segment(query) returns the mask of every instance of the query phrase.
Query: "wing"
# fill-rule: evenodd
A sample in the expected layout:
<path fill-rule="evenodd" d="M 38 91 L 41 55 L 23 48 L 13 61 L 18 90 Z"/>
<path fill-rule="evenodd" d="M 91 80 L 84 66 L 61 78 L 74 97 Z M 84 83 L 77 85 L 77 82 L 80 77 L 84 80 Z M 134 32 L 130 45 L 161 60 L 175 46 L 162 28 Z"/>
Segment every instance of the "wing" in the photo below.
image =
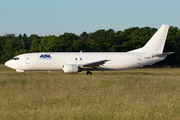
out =
<path fill-rule="evenodd" d="M 108 61 L 110 60 L 101 60 L 99 61 L 92 62 L 90 63 L 83 64 L 79 67 L 86 69 L 86 68 L 91 69 L 95 69 L 101 65 L 103 65 Z"/>

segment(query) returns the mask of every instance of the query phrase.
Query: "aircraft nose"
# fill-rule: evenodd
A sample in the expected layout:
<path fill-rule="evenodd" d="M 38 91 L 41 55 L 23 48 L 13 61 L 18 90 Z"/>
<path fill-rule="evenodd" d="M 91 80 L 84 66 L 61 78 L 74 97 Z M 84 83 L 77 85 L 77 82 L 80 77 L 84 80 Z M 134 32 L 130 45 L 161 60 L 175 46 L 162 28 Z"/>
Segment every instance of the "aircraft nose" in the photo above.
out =
<path fill-rule="evenodd" d="M 5 61 L 5 66 L 9 67 L 10 62 L 8 60 L 6 63 Z"/>
<path fill-rule="evenodd" d="M 5 62 L 5 66 L 10 67 L 8 68 L 12 68 L 12 61 L 10 59 L 9 61 Z"/>

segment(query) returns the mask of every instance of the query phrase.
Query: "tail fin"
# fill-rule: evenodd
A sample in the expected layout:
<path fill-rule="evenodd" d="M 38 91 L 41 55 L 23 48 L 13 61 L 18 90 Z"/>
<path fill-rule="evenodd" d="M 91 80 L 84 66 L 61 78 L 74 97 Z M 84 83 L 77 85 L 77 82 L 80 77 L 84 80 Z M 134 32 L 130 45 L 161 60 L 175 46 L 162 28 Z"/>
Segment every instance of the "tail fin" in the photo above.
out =
<path fill-rule="evenodd" d="M 130 51 L 128 52 L 132 52 L 147 53 L 155 53 L 159 54 L 163 52 L 164 47 L 167 35 L 169 29 L 169 25 L 162 25 L 160 29 L 159 27 L 159 29 L 152 37 L 145 45 L 144 47 Z"/>

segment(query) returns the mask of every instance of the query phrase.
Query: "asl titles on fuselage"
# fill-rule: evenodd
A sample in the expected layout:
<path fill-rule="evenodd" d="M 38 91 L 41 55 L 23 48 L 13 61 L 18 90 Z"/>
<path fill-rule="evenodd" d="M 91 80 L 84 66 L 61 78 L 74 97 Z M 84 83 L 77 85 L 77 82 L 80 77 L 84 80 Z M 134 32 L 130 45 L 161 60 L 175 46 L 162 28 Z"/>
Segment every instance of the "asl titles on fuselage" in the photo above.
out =
<path fill-rule="evenodd" d="M 51 60 L 52 58 L 53 57 L 49 55 L 51 54 L 44 54 L 43 56 L 43 54 L 39 57 L 40 59 L 38 60 Z"/>

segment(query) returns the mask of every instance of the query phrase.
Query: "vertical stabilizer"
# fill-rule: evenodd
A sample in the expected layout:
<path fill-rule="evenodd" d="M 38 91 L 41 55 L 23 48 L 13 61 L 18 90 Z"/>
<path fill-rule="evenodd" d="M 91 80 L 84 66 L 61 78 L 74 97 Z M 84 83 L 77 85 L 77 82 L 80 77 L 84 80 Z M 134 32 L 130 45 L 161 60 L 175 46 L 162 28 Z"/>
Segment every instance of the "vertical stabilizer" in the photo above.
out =
<path fill-rule="evenodd" d="M 155 53 L 159 54 L 163 52 L 164 47 L 167 35 L 169 29 L 169 25 L 162 25 L 160 29 L 159 27 L 159 29 L 152 37 L 145 45 L 144 47 L 134 50 L 128 52 L 133 52 L 148 53 Z"/>

